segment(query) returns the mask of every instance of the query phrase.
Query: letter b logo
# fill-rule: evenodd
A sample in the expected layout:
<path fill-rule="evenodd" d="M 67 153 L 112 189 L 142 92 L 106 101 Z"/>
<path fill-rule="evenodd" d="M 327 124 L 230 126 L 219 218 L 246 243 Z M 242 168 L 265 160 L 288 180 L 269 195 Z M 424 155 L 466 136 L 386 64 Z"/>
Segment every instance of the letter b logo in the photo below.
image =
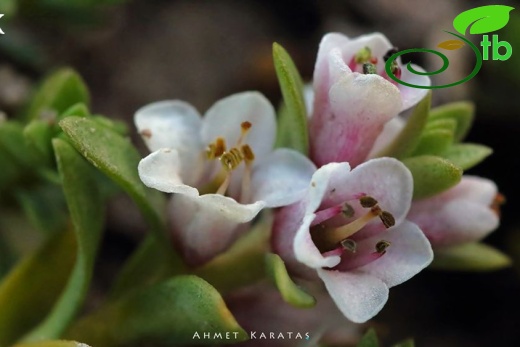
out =
<path fill-rule="evenodd" d="M 498 39 L 498 35 L 493 35 L 492 38 L 492 44 L 493 54 L 492 56 L 493 60 L 497 60 L 504 61 L 509 59 L 512 55 L 512 47 L 510 43 L 506 41 L 499 41 Z M 500 53 L 502 47 L 506 48 L 505 49 L 505 53 Z"/>

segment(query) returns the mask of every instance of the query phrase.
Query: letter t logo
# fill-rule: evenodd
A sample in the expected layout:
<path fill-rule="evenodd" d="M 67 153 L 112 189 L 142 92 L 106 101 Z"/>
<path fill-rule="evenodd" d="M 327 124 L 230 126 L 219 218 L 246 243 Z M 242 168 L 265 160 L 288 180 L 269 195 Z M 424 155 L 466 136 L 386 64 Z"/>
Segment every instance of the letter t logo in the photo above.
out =
<path fill-rule="evenodd" d="M 4 33 L 0 27 L 0 34 L 2 34 L 3 36 Z M 4 16 L 4 14 L 0 14 L 0 18 Z"/>

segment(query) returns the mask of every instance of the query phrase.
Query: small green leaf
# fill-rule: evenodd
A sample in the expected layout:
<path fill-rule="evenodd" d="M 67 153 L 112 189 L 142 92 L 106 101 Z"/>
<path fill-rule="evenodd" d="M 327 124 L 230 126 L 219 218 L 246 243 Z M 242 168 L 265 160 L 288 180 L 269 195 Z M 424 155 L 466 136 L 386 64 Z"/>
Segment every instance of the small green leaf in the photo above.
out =
<path fill-rule="evenodd" d="M 443 248 L 435 249 L 435 256 L 433 261 L 431 267 L 435 269 L 461 271 L 491 271 L 501 269 L 511 265 L 511 259 L 506 255 L 500 251 L 492 247 L 482 243 L 468 243 L 463 245 Z"/>
<path fill-rule="evenodd" d="M 61 119 L 72 116 L 82 117 L 86 117 L 90 116 L 90 112 L 87 107 L 84 103 L 80 102 L 73 105 L 68 108 L 63 112 L 59 115 L 58 119 Z"/>
<path fill-rule="evenodd" d="M 448 50 L 456 50 L 462 48 L 465 44 L 463 41 L 459 40 L 446 40 L 448 41 L 444 41 L 438 44 L 437 47 L 442 48 Z"/>
<path fill-rule="evenodd" d="M 401 342 L 394 345 L 393 347 L 415 347 L 415 344 L 413 339 L 408 339 L 406 340 Z"/>
<path fill-rule="evenodd" d="M 295 307 L 304 308 L 308 308 L 313 307 L 316 303 L 316 299 L 304 291 L 294 283 L 287 272 L 283 261 L 277 254 L 267 254 L 266 259 L 267 271 L 271 278 L 274 282 L 281 294 L 284 301 Z"/>
<path fill-rule="evenodd" d="M 64 119 L 59 123 L 65 134 L 69 137 L 72 144 L 83 156 L 97 168 L 111 179 L 130 195 L 140 209 L 154 231 L 158 232 L 165 229 L 159 213 L 161 208 L 155 205 L 164 204 L 164 197 L 157 191 L 146 188 L 139 178 L 137 169 L 141 156 L 128 139 L 92 119 L 71 116 Z M 160 233 L 160 237 L 165 236 Z"/>
<path fill-rule="evenodd" d="M 92 118 L 92 119 L 114 131 L 124 136 L 128 134 L 129 130 L 127 124 L 124 122 L 111 119 L 108 118 L 103 116 L 96 116 L 98 115 L 90 117 Z"/>
<path fill-rule="evenodd" d="M 452 119 L 456 121 L 457 125 L 455 132 L 455 141 L 459 142 L 465 137 L 469 130 L 473 121 L 474 117 L 474 112 L 475 108 L 473 103 L 469 102 L 455 102 L 433 108 L 430 113 L 429 120 L 430 122 L 442 119 Z"/>
<path fill-rule="evenodd" d="M 415 148 L 420 141 L 420 137 L 427 122 L 431 104 L 431 91 L 417 105 L 402 131 L 390 145 L 379 153 L 378 152 L 377 157 L 394 157 L 400 159 L 407 157 Z"/>
<path fill-rule="evenodd" d="M 278 131 L 283 135 L 283 139 L 278 141 L 285 147 L 288 147 L 299 151 L 303 154 L 307 156 L 309 145 L 307 122 L 307 112 L 303 94 L 303 85 L 301 77 L 293 61 L 290 56 L 284 48 L 275 42 L 273 45 L 273 53 L 274 65 L 282 93 L 286 111 L 279 117 L 279 127 Z"/>
<path fill-rule="evenodd" d="M 180 276 L 124 296 L 115 301 L 104 306 L 99 310 L 76 323 L 66 335 L 97 347 L 107 347 L 127 345 L 193 345 L 227 343 L 236 343 L 247 339 L 247 334 L 238 324 L 226 306 L 221 296 L 213 287 L 203 280 L 195 276 Z M 196 331 L 200 334 L 207 333 L 211 334 L 212 339 L 205 339 L 200 335 L 200 339 L 194 338 Z M 228 331 L 230 339 L 225 340 Z"/>
<path fill-rule="evenodd" d="M 447 149 L 441 156 L 464 170 L 468 170 L 482 161 L 487 157 L 493 153 L 492 149 L 488 147 L 483 145 L 467 143 L 461 144 L 456 144 Z"/>
<path fill-rule="evenodd" d="M 35 154 L 27 144 L 23 132 L 23 126 L 17 122 L 11 121 L 8 121 L 0 123 L 0 147 L 6 153 L 20 166 L 26 169 L 34 169 Z"/>
<path fill-rule="evenodd" d="M 73 341 L 58 340 L 54 340 L 52 341 L 35 342 L 29 343 L 25 343 L 17 344 L 12 347 L 90 347 L 86 345 L 85 344 Z"/>
<path fill-rule="evenodd" d="M 439 119 L 430 120 L 432 119 L 430 118 L 425 128 L 424 127 L 424 131 L 427 131 L 437 129 L 447 130 L 451 132 L 451 133 L 455 133 L 455 132 L 457 128 L 457 122 L 453 119 L 449 118 Z"/>
<path fill-rule="evenodd" d="M 0 285 L 0 346 L 9 346 L 23 334 L 41 321 L 52 307 L 66 283 L 74 263 L 76 252 L 75 234 L 71 231 L 58 233 L 48 240 L 39 250 L 20 261 L 3 280 Z"/>
<path fill-rule="evenodd" d="M 379 343 L 376 332 L 373 328 L 370 328 L 365 334 L 362 338 L 357 345 L 357 347 L 379 347 Z"/>
<path fill-rule="evenodd" d="M 428 154 L 435 155 L 440 154 L 444 152 L 452 145 L 453 141 L 453 132 L 449 130 L 443 129 L 434 129 L 430 130 L 427 130 L 421 135 L 420 140 L 417 146 L 412 155 L 413 156 Z"/>
<path fill-rule="evenodd" d="M 403 162 L 412 173 L 414 181 L 414 189 L 413 198 L 418 199 L 432 196 L 448 189 L 456 185 L 460 180 L 462 176 L 462 170 L 448 161 L 439 157 L 426 155 L 404 159 Z"/>
<path fill-rule="evenodd" d="M 26 140 L 28 146 L 32 148 L 36 155 L 38 162 L 43 163 L 49 166 L 53 164 L 54 161 L 51 140 L 56 130 L 54 128 L 49 122 L 41 120 L 32 120 L 23 130 L 23 134 Z"/>
<path fill-rule="evenodd" d="M 63 188 L 77 239 L 78 249 L 75 265 L 66 287 L 46 319 L 42 322 L 23 339 L 27 342 L 59 338 L 80 308 L 88 289 L 93 271 L 94 261 L 103 227 L 104 216 L 104 206 L 95 178 L 95 171 L 68 143 L 60 139 L 53 139 L 53 145 L 59 172 L 63 184 Z"/>
<path fill-rule="evenodd" d="M 57 116 L 62 113 L 70 107 L 78 103 L 83 103 L 88 105 L 90 97 L 88 90 L 82 78 L 73 70 L 69 68 L 64 68 L 55 72 L 44 80 L 39 88 L 34 95 L 29 105 L 26 115 L 27 120 L 38 119 L 42 116 L 48 114 Z"/>
<path fill-rule="evenodd" d="M 509 21 L 510 11 L 514 9 L 513 7 L 502 5 L 487 5 L 478 7 L 462 12 L 453 20 L 453 25 L 456 30 L 464 36 L 469 26 L 470 28 L 470 34 L 486 34 L 500 29 L 506 26 Z"/>

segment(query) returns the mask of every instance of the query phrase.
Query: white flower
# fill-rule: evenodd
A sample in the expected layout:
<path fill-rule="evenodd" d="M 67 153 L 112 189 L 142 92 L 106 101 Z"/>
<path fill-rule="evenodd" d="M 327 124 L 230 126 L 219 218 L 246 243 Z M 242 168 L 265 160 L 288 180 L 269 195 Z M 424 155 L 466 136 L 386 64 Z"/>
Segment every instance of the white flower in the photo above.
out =
<path fill-rule="evenodd" d="M 147 186 L 169 193 L 174 193 L 170 205 L 170 219 L 174 243 L 189 264 L 198 265 L 209 260 L 227 248 L 254 217 L 265 207 L 278 207 L 290 204 L 301 198 L 315 169 L 314 165 L 303 155 L 288 149 L 273 150 L 276 132 L 275 111 L 267 99 L 257 92 L 244 92 L 227 97 L 214 104 L 202 118 L 192 105 L 177 100 L 152 103 L 138 110 L 135 115 L 135 124 L 148 147 L 153 152 L 139 163 L 139 176 Z"/>

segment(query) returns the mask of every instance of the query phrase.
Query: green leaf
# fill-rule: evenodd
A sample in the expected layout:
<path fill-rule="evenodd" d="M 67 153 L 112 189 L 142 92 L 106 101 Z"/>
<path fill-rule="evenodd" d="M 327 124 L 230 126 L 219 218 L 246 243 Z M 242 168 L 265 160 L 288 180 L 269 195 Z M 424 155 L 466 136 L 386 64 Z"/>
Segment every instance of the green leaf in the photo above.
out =
<path fill-rule="evenodd" d="M 470 34 L 486 34 L 500 29 L 506 26 L 509 21 L 509 12 L 515 8 L 503 5 L 488 5 L 474 8 L 461 13 L 453 20 L 453 25 L 456 30 L 464 36 L 469 26 L 470 28 Z"/>
<path fill-rule="evenodd" d="M 16 163 L 18 165 L 26 169 L 34 169 L 35 153 L 28 147 L 23 134 L 23 126 L 17 122 L 11 121 L 8 121 L 0 123 L 0 148 L 12 158 Z"/>
<path fill-rule="evenodd" d="M 25 343 L 17 344 L 12 347 L 88 347 L 88 346 L 82 343 L 77 342 L 73 341 L 57 340 L 52 340 L 54 341 L 35 342 L 29 343 Z"/>
<path fill-rule="evenodd" d="M 403 129 L 393 142 L 386 148 L 376 155 L 379 157 L 394 157 L 399 159 L 407 157 L 416 147 L 420 140 L 420 137 L 427 122 L 431 104 L 431 91 L 418 103 Z"/>
<path fill-rule="evenodd" d="M 27 189 L 20 189 L 16 191 L 15 195 L 27 218 L 35 228 L 47 235 L 61 231 L 66 229 L 69 218 L 64 196 L 60 186 L 47 184 Z"/>
<path fill-rule="evenodd" d="M 442 119 L 452 119 L 456 121 L 457 126 L 455 132 L 455 141 L 459 142 L 465 137 L 469 130 L 473 121 L 474 117 L 474 112 L 475 108 L 473 103 L 469 102 L 455 102 L 440 106 L 432 109 L 430 113 L 429 120 L 430 122 Z"/>
<path fill-rule="evenodd" d="M 486 146 L 477 144 L 464 143 L 454 145 L 447 149 L 441 156 L 464 170 L 468 170 L 482 161 L 487 157 L 493 153 L 492 149 Z"/>
<path fill-rule="evenodd" d="M 284 48 L 275 42 L 273 45 L 273 56 L 275 69 L 282 93 L 286 112 L 281 114 L 279 120 L 279 134 L 283 135 L 278 142 L 281 146 L 291 148 L 300 151 L 303 155 L 308 155 L 309 143 L 307 121 L 307 112 L 303 94 L 303 83 L 300 75 L 293 61 L 290 56 Z"/>
<path fill-rule="evenodd" d="M 413 156 L 428 154 L 435 155 L 440 154 L 444 152 L 452 145 L 453 141 L 453 132 L 449 130 L 443 129 L 434 129 L 430 130 L 427 130 L 421 135 L 420 140 L 417 146 L 412 155 Z"/>
<path fill-rule="evenodd" d="M 126 123 L 121 121 L 113 120 L 103 116 L 92 116 L 91 118 L 99 123 L 116 132 L 123 136 L 128 134 L 130 132 Z"/>
<path fill-rule="evenodd" d="M 73 105 L 68 108 L 63 112 L 60 114 L 58 118 L 61 119 L 72 116 L 85 117 L 86 117 L 90 116 L 90 112 L 88 108 L 84 103 L 80 102 Z"/>
<path fill-rule="evenodd" d="M 457 128 L 457 124 L 456 120 L 450 118 L 438 119 L 433 119 L 432 121 L 431 117 L 430 117 L 427 124 L 424 129 L 424 131 L 434 130 L 438 130 L 440 129 L 449 131 L 454 134 Z"/>
<path fill-rule="evenodd" d="M 415 347 L 415 344 L 413 339 L 408 339 L 406 340 L 401 342 L 394 345 L 393 347 Z"/>
<path fill-rule="evenodd" d="M 266 259 L 267 271 L 271 278 L 274 282 L 281 294 L 283 299 L 288 303 L 293 306 L 301 308 L 308 308 L 313 307 L 316 303 L 316 299 L 304 291 L 294 283 L 288 274 L 283 261 L 277 254 L 267 254 Z"/>
<path fill-rule="evenodd" d="M 365 334 L 357 345 L 357 347 L 379 347 L 379 343 L 376 332 L 373 328 L 370 328 Z"/>
<path fill-rule="evenodd" d="M 146 188 L 139 178 L 137 169 L 141 156 L 128 139 L 92 119 L 71 116 L 64 119 L 59 123 L 65 134 L 69 137 L 72 144 L 83 156 L 97 168 L 111 179 L 130 195 L 141 210 L 153 231 L 158 232 L 165 229 L 160 215 L 161 207 L 156 206 L 164 203 L 164 197 L 157 191 Z M 160 238 L 165 236 L 159 233 Z"/>
<path fill-rule="evenodd" d="M 66 283 L 74 263 L 76 252 L 75 234 L 71 231 L 58 233 L 48 240 L 41 248 L 18 263 L 4 279 L 0 285 L 0 346 L 9 346 L 23 334 L 41 321 L 52 307 Z"/>
<path fill-rule="evenodd" d="M 435 269 L 461 271 L 472 271 L 476 272 L 483 271 L 491 271 L 501 269 L 511 265 L 511 259 L 506 255 L 500 251 L 492 247 L 482 243 L 467 243 L 462 245 L 450 247 L 435 249 L 435 256 L 433 261 L 431 267 Z"/>
<path fill-rule="evenodd" d="M 104 306 L 99 310 L 76 323 L 66 335 L 70 337 L 97 347 L 107 347 L 127 345 L 183 345 L 188 344 L 193 345 L 227 343 L 236 343 L 247 339 L 247 334 L 238 324 L 226 306 L 221 296 L 213 287 L 203 280 L 195 276 L 180 276 L 123 296 L 118 300 Z M 222 338 L 205 339 L 193 339 L 195 332 L 201 333 L 210 333 L 213 338 L 215 333 L 221 333 Z M 231 339 L 225 340 L 226 332 L 230 333 Z"/>
<path fill-rule="evenodd" d="M 94 177 L 95 171 L 68 143 L 60 139 L 53 139 L 53 145 L 67 203 L 76 235 L 78 250 L 75 265 L 65 289 L 45 320 L 34 329 L 25 337 L 24 341 L 35 341 L 59 338 L 65 330 L 80 308 L 87 293 L 93 272 L 94 262 L 103 226 L 104 205 Z"/>
<path fill-rule="evenodd" d="M 88 90 L 82 78 L 73 70 L 69 68 L 62 68 L 46 78 L 34 95 L 28 107 L 26 115 L 27 120 L 38 119 L 45 115 L 53 115 L 57 116 L 62 113 L 70 107 L 78 103 L 83 103 L 88 105 L 90 98 Z"/>
<path fill-rule="evenodd" d="M 411 158 L 404 159 L 403 162 L 412 173 L 414 181 L 414 189 L 413 198 L 415 199 L 426 198 L 446 190 L 456 185 L 460 180 L 462 176 L 462 170 L 450 162 L 442 158 L 428 155 L 424 155 Z"/>
<path fill-rule="evenodd" d="M 49 122 L 42 120 L 32 120 L 23 130 L 23 134 L 26 140 L 27 145 L 35 152 L 38 162 L 45 164 L 49 166 L 53 164 L 54 160 L 51 140 L 56 130 Z"/>

